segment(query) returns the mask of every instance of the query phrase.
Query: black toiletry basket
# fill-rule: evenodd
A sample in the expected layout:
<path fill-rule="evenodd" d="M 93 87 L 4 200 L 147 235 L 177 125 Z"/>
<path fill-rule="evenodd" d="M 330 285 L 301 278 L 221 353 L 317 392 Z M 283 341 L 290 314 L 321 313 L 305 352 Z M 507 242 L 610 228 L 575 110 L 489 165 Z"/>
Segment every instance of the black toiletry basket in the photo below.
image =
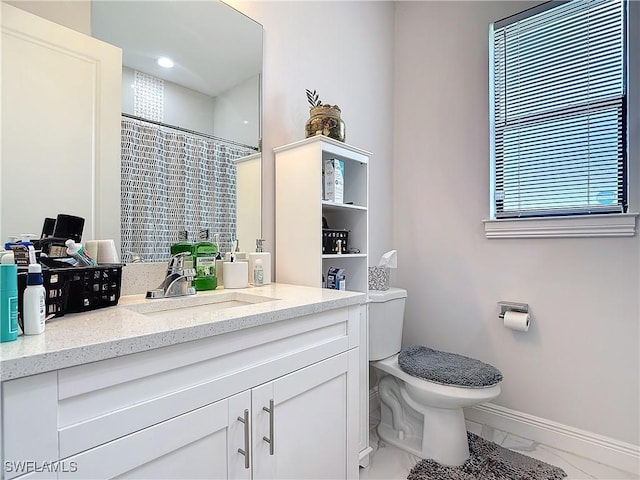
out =
<path fill-rule="evenodd" d="M 93 310 L 100 308 L 117 305 L 121 291 L 122 270 L 123 264 L 102 264 L 95 266 L 61 266 L 60 262 L 44 259 L 42 260 L 43 282 L 46 292 L 46 315 L 62 316 L 67 313 L 75 313 Z"/>

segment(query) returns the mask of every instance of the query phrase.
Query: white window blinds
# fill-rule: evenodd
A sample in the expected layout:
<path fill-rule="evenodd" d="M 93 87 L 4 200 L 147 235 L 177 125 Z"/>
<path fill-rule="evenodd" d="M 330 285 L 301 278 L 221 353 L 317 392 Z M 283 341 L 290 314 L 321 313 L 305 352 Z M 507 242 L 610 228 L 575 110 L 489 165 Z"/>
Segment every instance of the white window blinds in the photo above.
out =
<path fill-rule="evenodd" d="M 533 11 L 529 11 L 492 24 L 490 44 L 492 48 L 490 69 L 493 185 L 492 192 L 492 213 L 495 218 L 619 212 L 626 212 L 626 184 L 625 9 L 623 0 L 573 0 L 565 3 L 550 2 Z"/>

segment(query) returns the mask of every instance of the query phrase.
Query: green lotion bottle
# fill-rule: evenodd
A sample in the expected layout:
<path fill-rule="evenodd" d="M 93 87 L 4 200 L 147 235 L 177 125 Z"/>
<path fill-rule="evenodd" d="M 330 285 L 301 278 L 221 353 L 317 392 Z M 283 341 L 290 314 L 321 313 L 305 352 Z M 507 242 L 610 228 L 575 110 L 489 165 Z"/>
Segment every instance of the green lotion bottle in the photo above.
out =
<path fill-rule="evenodd" d="M 192 283 L 197 291 L 209 290 L 213 290 L 217 288 L 216 266 L 216 259 L 218 252 L 218 246 L 209 240 L 209 229 L 201 229 L 199 232 L 199 240 L 194 247 L 194 256 L 196 276 Z"/>

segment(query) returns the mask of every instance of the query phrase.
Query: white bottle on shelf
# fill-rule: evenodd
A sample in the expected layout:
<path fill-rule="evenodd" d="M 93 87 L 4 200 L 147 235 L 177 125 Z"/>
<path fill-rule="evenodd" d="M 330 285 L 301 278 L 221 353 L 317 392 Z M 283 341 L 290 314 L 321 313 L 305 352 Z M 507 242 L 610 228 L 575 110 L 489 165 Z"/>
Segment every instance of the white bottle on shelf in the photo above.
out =
<path fill-rule="evenodd" d="M 263 284 L 271 284 L 271 265 L 270 252 L 263 252 L 263 244 L 264 240 L 260 239 L 256 239 L 256 252 L 251 252 L 248 254 L 249 266 L 250 283 L 254 283 L 253 273 L 256 265 L 256 260 L 260 259 L 262 264 L 263 274 Z"/>
<path fill-rule="evenodd" d="M 34 335 L 41 334 L 45 328 L 45 318 L 46 312 L 45 297 L 46 293 L 43 282 L 41 266 L 38 264 L 31 264 L 28 268 L 28 273 L 27 286 L 24 293 L 23 304 L 24 316 L 24 333 L 27 335 Z"/>

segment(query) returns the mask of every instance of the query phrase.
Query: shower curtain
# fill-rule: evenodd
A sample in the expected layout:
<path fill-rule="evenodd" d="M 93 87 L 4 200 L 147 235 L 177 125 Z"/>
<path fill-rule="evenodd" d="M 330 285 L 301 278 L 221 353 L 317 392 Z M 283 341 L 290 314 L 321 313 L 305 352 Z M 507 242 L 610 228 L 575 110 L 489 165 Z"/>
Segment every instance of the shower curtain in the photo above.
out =
<path fill-rule="evenodd" d="M 219 234 L 221 251 L 229 251 L 236 232 L 236 167 L 233 160 L 256 152 L 249 148 L 133 119 L 122 117 L 121 155 L 121 231 L 122 257 L 124 262 L 131 261 L 137 255 L 146 262 L 166 261 L 170 257 L 169 246 L 178 240 L 178 231 L 187 230 L 189 240 L 196 240 L 199 229 L 208 227 L 212 241 L 214 234 Z"/>

